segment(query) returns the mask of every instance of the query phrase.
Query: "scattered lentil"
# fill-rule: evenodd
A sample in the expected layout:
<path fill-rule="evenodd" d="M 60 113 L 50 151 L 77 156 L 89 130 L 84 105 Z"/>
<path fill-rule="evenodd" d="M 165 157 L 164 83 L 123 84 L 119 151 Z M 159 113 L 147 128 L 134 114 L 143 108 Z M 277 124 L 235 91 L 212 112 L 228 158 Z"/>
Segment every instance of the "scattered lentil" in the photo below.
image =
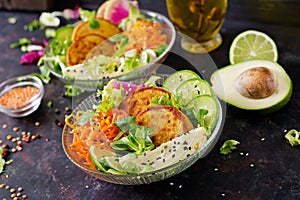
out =
<path fill-rule="evenodd" d="M 23 150 L 22 149 L 22 147 L 18 146 L 16 146 L 16 150 L 19 151 Z"/>
<path fill-rule="evenodd" d="M 2 127 L 4 129 L 5 129 L 9 126 L 7 124 L 3 124 Z"/>
<path fill-rule="evenodd" d="M 32 135 L 31 138 L 33 140 L 37 139 L 36 138 L 36 135 Z"/>
<path fill-rule="evenodd" d="M 19 191 L 17 194 L 16 192 L 16 196 L 19 197 L 22 195 Z"/>
<path fill-rule="evenodd" d="M 14 153 L 18 150 L 16 148 L 12 148 L 11 151 L 13 153 Z"/>
<path fill-rule="evenodd" d="M 11 193 L 11 198 L 15 198 L 16 196 L 16 194 L 14 192 L 12 195 Z"/>
<path fill-rule="evenodd" d="M 11 188 L 10 191 L 12 193 L 14 193 L 16 190 L 13 188 Z"/>
<path fill-rule="evenodd" d="M 25 195 L 22 195 L 23 200 L 24 199 L 27 199 L 28 197 L 28 196 L 24 194 Z"/>
<path fill-rule="evenodd" d="M 13 130 L 15 132 L 19 131 L 19 128 L 18 127 L 14 127 Z"/>
<path fill-rule="evenodd" d="M 6 190 L 9 190 L 10 188 L 9 184 L 8 186 L 7 184 L 5 187 Z"/>
<path fill-rule="evenodd" d="M 56 108 L 54 111 L 56 114 L 60 114 L 60 110 Z"/>
<path fill-rule="evenodd" d="M 0 188 L 4 188 L 5 186 L 5 184 L 0 184 Z"/>
<path fill-rule="evenodd" d="M 3 140 L 0 140 L 0 144 L 3 144 Z"/>
<path fill-rule="evenodd" d="M 35 121 L 35 126 L 40 126 L 40 122 L 38 120 L 36 123 Z"/>
<path fill-rule="evenodd" d="M 11 135 L 7 135 L 6 138 L 7 140 L 11 140 L 12 138 L 12 136 Z"/>
<path fill-rule="evenodd" d="M 12 138 L 11 140 L 14 144 L 17 140 L 16 138 Z"/>
<path fill-rule="evenodd" d="M 17 190 L 17 191 L 22 192 L 23 190 L 23 188 L 22 187 L 18 187 Z"/>

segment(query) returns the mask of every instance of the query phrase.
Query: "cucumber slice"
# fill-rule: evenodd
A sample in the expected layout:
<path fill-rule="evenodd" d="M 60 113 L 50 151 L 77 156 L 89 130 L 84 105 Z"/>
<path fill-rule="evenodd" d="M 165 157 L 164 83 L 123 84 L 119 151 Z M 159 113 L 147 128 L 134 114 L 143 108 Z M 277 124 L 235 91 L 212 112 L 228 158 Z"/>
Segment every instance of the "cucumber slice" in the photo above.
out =
<path fill-rule="evenodd" d="M 66 26 L 61 27 L 58 29 L 57 29 L 54 39 L 59 41 L 62 42 L 67 41 L 71 41 L 71 37 L 74 29 L 74 26 L 70 25 L 66 25 Z"/>
<path fill-rule="evenodd" d="M 181 83 L 176 90 L 175 94 L 177 95 L 179 102 L 181 106 L 186 106 L 189 101 L 190 101 L 197 96 L 206 94 L 207 95 L 212 95 L 212 90 L 210 86 L 205 80 L 197 78 L 192 78 Z"/>
<path fill-rule="evenodd" d="M 200 125 L 204 126 L 208 132 L 209 133 L 212 131 L 216 124 L 219 114 L 219 107 L 217 102 L 215 98 L 209 95 L 201 95 L 194 98 L 189 102 L 187 107 L 186 108 L 187 111 L 193 112 L 194 115 Z M 199 111 L 202 110 L 207 110 L 208 112 L 204 115 L 203 116 L 203 120 L 204 124 L 200 124 L 203 122 L 200 122 Z"/>
<path fill-rule="evenodd" d="M 189 70 L 180 70 L 182 71 L 178 71 L 169 76 L 164 82 L 162 87 L 167 90 L 173 93 L 177 92 L 176 91 L 176 90 L 181 83 L 189 79 L 196 78 L 201 79 L 201 78 L 198 74 L 193 71 Z"/>
<path fill-rule="evenodd" d="M 99 147 L 91 146 L 90 149 L 90 157 L 93 164 L 99 171 L 107 172 L 106 171 L 105 167 L 101 165 L 100 160 L 105 157 L 108 156 L 115 156 L 115 154 L 113 152 L 106 149 L 104 149 Z"/>

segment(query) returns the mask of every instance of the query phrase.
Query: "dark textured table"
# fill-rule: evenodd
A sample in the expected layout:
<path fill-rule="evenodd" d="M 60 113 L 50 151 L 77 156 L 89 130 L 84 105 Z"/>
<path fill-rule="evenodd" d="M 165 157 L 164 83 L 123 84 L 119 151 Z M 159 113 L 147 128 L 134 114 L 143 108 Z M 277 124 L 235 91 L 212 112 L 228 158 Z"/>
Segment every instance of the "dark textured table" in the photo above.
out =
<path fill-rule="evenodd" d="M 153 199 L 278 199 L 300 199 L 300 170 L 299 147 L 292 147 L 284 140 L 285 131 L 294 128 L 300 130 L 300 38 L 300 20 L 298 15 L 300 6 L 300 1 L 295 0 L 275 1 L 257 0 L 253 1 L 237 0 L 230 0 L 225 23 L 221 31 L 224 40 L 220 48 L 210 54 L 217 66 L 222 67 L 228 64 L 228 52 L 231 41 L 239 33 L 248 29 L 260 30 L 268 34 L 276 41 L 279 51 L 279 62 L 285 69 L 290 76 L 294 85 L 293 94 L 290 102 L 278 112 L 262 116 L 248 113 L 231 106 L 227 107 L 226 119 L 220 139 L 213 150 L 204 158 L 200 160 L 183 172 L 166 180 L 147 185 L 129 186 L 117 185 L 101 181 L 87 175 L 81 171 L 68 160 L 62 149 L 61 140 L 62 127 L 57 126 L 56 121 L 63 121 L 66 113 L 65 108 L 72 106 L 72 99 L 63 97 L 64 85 L 59 79 L 52 79 L 50 84 L 45 85 L 45 95 L 39 109 L 30 116 L 22 118 L 12 118 L 0 113 L 0 139 L 8 143 L 6 137 L 9 133 L 14 136 L 21 135 L 22 131 L 41 134 L 41 138 L 24 144 L 22 151 L 13 153 L 8 157 L 14 161 L 5 167 L 5 171 L 0 176 L 0 183 L 16 188 L 20 186 L 24 188 L 23 194 L 28 195 L 28 199 Z M 40 13 L 35 12 L 7 11 L 1 10 L 0 15 L 0 82 L 8 78 L 39 71 L 36 65 L 19 65 L 19 59 L 22 53 L 16 49 L 10 49 L 9 45 L 15 42 L 21 37 L 36 37 L 43 40 L 43 35 L 41 31 L 29 32 L 24 30 L 23 26 L 38 18 Z M 142 8 L 167 14 L 164 1 L 141 0 L 140 4 Z M 226 156 L 219 154 L 219 148 L 226 139 L 237 139 L 240 143 L 237 150 Z M 101 1 L 80 1 L 83 8 L 95 9 Z M 6 189 L 0 189 L 0 198 L 10 198 L 11 193 Z M 178 62 L 171 55 L 166 62 L 175 66 Z M 10 17 L 17 17 L 17 24 L 9 24 L 6 20 Z M 53 102 L 53 106 L 49 108 L 46 103 Z M 16 132 L 12 131 L 14 126 L 20 129 Z M 2 124 L 7 124 L 7 129 L 2 128 Z M 35 122 L 40 122 L 40 126 L 36 126 Z M 56 109 L 62 111 L 57 114 Z M 16 143 L 9 143 L 13 147 Z"/>

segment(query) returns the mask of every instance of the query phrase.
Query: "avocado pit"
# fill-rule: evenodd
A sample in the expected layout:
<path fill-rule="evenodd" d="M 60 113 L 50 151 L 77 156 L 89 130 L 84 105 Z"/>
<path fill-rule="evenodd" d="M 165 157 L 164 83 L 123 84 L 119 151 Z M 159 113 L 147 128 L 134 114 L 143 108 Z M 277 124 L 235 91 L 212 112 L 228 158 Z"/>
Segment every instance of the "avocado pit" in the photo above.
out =
<path fill-rule="evenodd" d="M 235 87 L 238 92 L 245 97 L 253 99 L 262 99 L 270 96 L 276 92 L 277 92 L 277 84 L 275 79 L 272 73 L 268 68 L 264 67 L 256 67 L 249 69 L 240 74 L 238 77 L 235 81 Z"/>

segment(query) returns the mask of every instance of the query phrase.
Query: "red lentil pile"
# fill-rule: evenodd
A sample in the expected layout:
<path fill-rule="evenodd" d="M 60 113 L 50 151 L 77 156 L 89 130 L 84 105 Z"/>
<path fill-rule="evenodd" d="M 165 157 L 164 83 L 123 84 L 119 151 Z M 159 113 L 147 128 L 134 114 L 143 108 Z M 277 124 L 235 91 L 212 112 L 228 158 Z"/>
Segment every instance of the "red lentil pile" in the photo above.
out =
<path fill-rule="evenodd" d="M 1 96 L 0 99 L 0 103 L 2 106 L 6 106 L 16 108 L 14 109 L 20 108 L 26 105 L 29 100 L 37 94 L 38 94 L 39 90 L 38 88 L 31 86 L 25 86 L 27 87 L 22 87 L 14 88 L 10 90 L 6 93 Z"/>

